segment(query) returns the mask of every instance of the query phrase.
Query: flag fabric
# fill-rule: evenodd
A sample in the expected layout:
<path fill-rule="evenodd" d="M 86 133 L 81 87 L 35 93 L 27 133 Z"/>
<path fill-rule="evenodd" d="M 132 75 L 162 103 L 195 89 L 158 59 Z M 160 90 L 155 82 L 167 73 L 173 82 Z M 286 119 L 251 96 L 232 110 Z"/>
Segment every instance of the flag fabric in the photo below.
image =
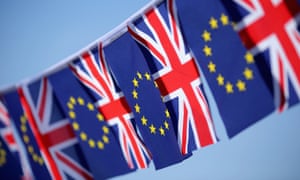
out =
<path fill-rule="evenodd" d="M 48 166 L 48 169 L 52 177 L 56 179 L 66 179 L 70 178 L 79 179 L 94 179 L 88 168 L 74 132 L 71 125 L 68 120 L 64 115 L 56 97 L 54 95 L 53 90 L 51 85 L 46 77 L 43 77 L 35 81 L 29 83 L 17 89 L 20 96 L 21 102 L 27 116 L 28 122 L 35 137 L 38 145 Z"/>
<path fill-rule="evenodd" d="M 77 79 L 69 68 L 66 68 L 48 77 L 49 78 L 54 89 L 54 90 L 64 112 L 68 117 L 77 136 L 86 158 L 96 180 L 97 179 L 104 179 L 127 173 L 134 171 L 129 167 L 122 154 L 121 148 L 116 136 L 105 120 L 104 115 L 99 112 L 91 97 Z"/>
<path fill-rule="evenodd" d="M 204 1 L 190 0 L 184 1 L 177 1 L 178 13 L 182 28 L 186 39 L 200 66 L 209 87 L 212 92 L 227 131 L 228 137 L 232 137 L 272 112 L 274 108 L 271 92 L 260 73 L 257 67 L 256 60 L 252 54 L 245 49 L 239 38 L 237 33 L 233 30 L 234 24 L 229 18 L 222 3 L 217 0 Z"/>
<path fill-rule="evenodd" d="M 22 170 L 22 178 L 25 179 L 32 179 L 32 175 L 29 168 L 28 161 L 26 157 L 26 151 L 20 145 L 19 139 L 21 139 L 18 135 L 16 131 L 17 131 L 13 122 L 10 117 L 9 113 L 5 105 L 4 104 L 2 98 L 0 101 L 0 134 L 2 138 L 8 147 L 10 151 L 14 156 L 18 162 L 21 166 Z"/>
<path fill-rule="evenodd" d="M 16 152 L 17 150 L 17 146 L 14 135 L 13 134 L 13 130 L 11 124 L 11 122 L 8 111 L 7 110 L 2 101 L 0 99 L 0 135 L 1 135 L 3 140 L 5 141 L 9 148 L 12 152 Z"/>
<path fill-rule="evenodd" d="M 151 158 L 146 148 L 135 130 L 132 117 L 132 113 L 123 94 L 111 73 L 104 58 L 102 44 L 100 43 L 90 50 L 83 53 L 80 58 L 72 63 L 71 68 L 74 73 L 79 80 L 87 89 L 91 93 L 98 110 L 103 114 L 104 118 L 113 129 L 118 136 L 123 155 L 131 169 L 140 169 L 148 167 L 148 164 Z"/>
<path fill-rule="evenodd" d="M 167 0 L 155 6 L 142 15 L 143 16 L 131 24 L 128 29 L 132 36 L 140 45 L 151 71 L 151 74 L 157 83 L 164 100 L 166 103 L 171 115 L 175 120 L 174 122 L 179 144 L 182 154 L 186 154 L 194 150 L 217 142 L 217 140 L 207 101 L 201 87 L 202 83 L 200 79 L 201 75 L 197 64 L 194 58 L 187 48 L 185 43 L 179 26 L 176 8 L 174 0 Z"/>
<path fill-rule="evenodd" d="M 181 155 L 174 130 L 173 124 L 168 110 L 162 101 L 159 90 L 156 87 L 145 59 L 139 48 L 128 32 L 127 32 L 104 48 L 105 58 L 111 69 L 126 98 L 131 109 L 133 110 L 134 118 L 146 146 L 151 153 L 156 169 L 159 169 L 181 161 L 183 160 L 183 156 Z"/>
<path fill-rule="evenodd" d="M 27 116 L 21 104 L 19 95 L 17 89 L 14 89 L 10 91 L 3 94 L 3 99 L 5 100 L 5 104 L 10 116 L 12 120 L 15 125 L 17 132 L 21 140 L 22 141 L 18 144 L 20 148 L 24 149 L 25 156 L 29 163 L 30 169 L 32 173 L 32 176 L 36 179 L 51 179 L 51 176 L 48 170 L 48 168 L 41 151 L 38 145 L 34 135 L 30 126 L 28 120 Z"/>
<path fill-rule="evenodd" d="M 22 172 L 20 164 L 15 158 L 15 157 L 9 149 L 4 139 L 0 135 L 0 175 L 1 179 L 21 179 L 22 175 Z"/>
<path fill-rule="evenodd" d="M 7 110 L 4 104 L 3 103 L 1 99 L 0 102 L 0 136 L 1 136 L 3 140 L 6 144 L 11 152 L 16 155 L 17 151 L 17 146 L 16 141 L 14 136 L 11 122 L 8 111 Z"/>
<path fill-rule="evenodd" d="M 281 112 L 299 102 L 300 96 L 300 35 L 299 31 L 300 19 L 300 4 L 295 0 L 282 0 L 278 1 L 266 0 L 238 0 L 232 1 L 224 1 L 224 3 L 232 17 L 237 23 L 237 30 L 240 36 L 243 40 L 247 48 L 256 55 L 264 57 L 264 62 L 269 70 L 268 74 L 272 74 L 270 82 L 273 86 L 274 101 L 278 112 Z"/>

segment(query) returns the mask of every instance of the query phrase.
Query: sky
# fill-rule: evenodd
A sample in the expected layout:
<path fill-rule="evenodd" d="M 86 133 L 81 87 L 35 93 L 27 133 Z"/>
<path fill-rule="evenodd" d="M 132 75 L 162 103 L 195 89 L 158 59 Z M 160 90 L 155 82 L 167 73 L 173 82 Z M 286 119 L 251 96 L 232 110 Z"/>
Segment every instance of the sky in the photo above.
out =
<path fill-rule="evenodd" d="M 40 75 L 51 66 L 60 62 L 96 40 L 110 31 L 147 4 L 151 0 L 131 0 L 123 1 L 111 0 L 107 1 L 101 0 L 76 1 L 66 0 L 41 1 L 35 0 L 20 1 L 14 0 L 1 0 L 0 6 L 0 90 Z M 156 171 L 151 163 L 150 168 L 114 178 L 115 180 L 182 179 L 192 180 L 196 179 L 215 180 L 238 179 L 249 180 L 270 179 L 274 180 L 289 179 L 300 179 L 300 143 L 299 139 L 300 135 L 300 104 L 280 114 L 274 113 L 241 133 L 232 139 L 228 139 L 222 122 L 210 94 L 208 95 L 217 132 L 220 140 L 217 144 L 195 151 L 193 156 L 181 163 Z"/>

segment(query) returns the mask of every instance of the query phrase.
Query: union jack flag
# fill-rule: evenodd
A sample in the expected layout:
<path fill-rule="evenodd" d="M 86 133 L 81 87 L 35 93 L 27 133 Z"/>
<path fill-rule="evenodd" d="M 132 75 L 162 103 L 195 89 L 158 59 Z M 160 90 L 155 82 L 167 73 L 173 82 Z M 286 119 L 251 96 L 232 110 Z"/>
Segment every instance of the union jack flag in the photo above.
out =
<path fill-rule="evenodd" d="M 17 151 L 17 146 L 13 133 L 13 128 L 12 130 L 9 114 L 6 108 L 2 102 L 1 100 L 0 102 L 0 133 L 2 137 L 5 141 L 9 147 L 9 148 L 12 152 Z"/>
<path fill-rule="evenodd" d="M 7 145 L 8 145 L 9 149 L 15 156 L 19 161 L 21 163 L 21 167 L 23 172 L 23 176 L 22 178 L 27 180 L 32 179 L 32 175 L 29 168 L 27 159 L 23 149 L 17 141 L 16 137 L 14 137 L 18 135 L 15 133 L 14 132 L 14 125 L 13 125 L 9 115 L 9 113 L 7 109 L 2 101 L 0 101 L 0 134 Z"/>
<path fill-rule="evenodd" d="M 141 19 L 134 24 L 129 25 L 128 30 L 134 38 L 150 52 L 152 56 L 148 63 L 154 58 L 154 65 L 150 65 L 153 69 L 153 76 L 157 83 L 165 102 L 172 101 L 176 103 L 173 108 L 178 120 L 178 140 L 182 154 L 186 154 L 192 150 L 198 148 L 211 144 L 216 143 L 216 137 L 208 105 L 200 86 L 201 85 L 200 74 L 197 63 L 191 53 L 187 51 L 179 26 L 175 4 L 173 0 L 169 0 L 156 7 L 146 12 Z M 178 104 L 174 101 L 178 100 Z"/>
<path fill-rule="evenodd" d="M 247 48 L 251 50 L 255 54 L 267 52 L 269 56 L 267 60 L 270 67 L 273 78 L 274 100 L 278 111 L 281 112 L 290 106 L 299 101 L 300 95 L 300 35 L 297 29 L 300 21 L 300 7 L 296 0 L 234 0 L 242 16 L 242 20 L 237 25 L 237 29 L 241 37 L 245 42 Z M 292 95 L 294 92 L 294 98 Z"/>
<path fill-rule="evenodd" d="M 72 70 L 80 81 L 90 90 L 94 97 L 97 101 L 96 104 L 98 108 L 99 112 L 101 112 L 108 123 L 110 125 L 117 128 L 116 132 L 117 132 L 123 155 L 131 169 L 139 168 L 146 168 L 148 165 L 148 163 L 151 158 L 147 150 L 136 133 L 131 121 L 132 113 L 124 97 L 122 92 L 119 91 L 112 76 L 105 60 L 102 46 L 101 44 L 94 49 L 89 51 L 82 54 L 80 61 L 74 63 L 70 66 Z"/>
<path fill-rule="evenodd" d="M 21 102 L 28 118 L 28 121 L 37 141 L 39 147 L 46 162 L 49 171 L 53 179 L 66 179 L 69 177 L 76 179 L 93 179 L 92 175 L 85 166 L 83 156 L 79 148 L 78 143 L 72 128 L 68 120 L 63 117 L 56 99 L 53 94 L 52 88 L 47 78 L 44 78 L 25 86 L 18 88 L 18 92 L 20 96 Z"/>

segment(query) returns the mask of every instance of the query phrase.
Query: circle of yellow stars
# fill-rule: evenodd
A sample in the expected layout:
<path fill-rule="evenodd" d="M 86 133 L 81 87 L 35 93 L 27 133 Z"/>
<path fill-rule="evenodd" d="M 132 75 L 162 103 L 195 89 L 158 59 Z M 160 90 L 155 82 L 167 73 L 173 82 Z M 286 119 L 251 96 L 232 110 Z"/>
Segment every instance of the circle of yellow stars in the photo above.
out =
<path fill-rule="evenodd" d="M 29 154 L 33 160 L 35 162 L 41 165 L 41 166 L 44 165 L 44 161 L 42 157 L 36 153 L 29 137 L 27 133 L 28 128 L 27 124 L 28 125 L 27 121 L 28 121 L 26 116 L 24 115 L 23 114 L 20 118 L 20 129 L 22 134 L 23 142 L 25 143 L 27 151 L 29 152 Z"/>
<path fill-rule="evenodd" d="M 156 126 L 152 123 L 149 122 L 147 116 L 143 115 L 142 116 L 140 120 L 143 126 L 147 126 L 151 134 L 158 134 L 162 136 L 165 136 L 166 133 L 169 129 L 169 124 L 168 119 L 170 119 L 170 114 L 168 110 L 166 109 L 164 113 L 167 120 L 163 121 L 163 123 L 157 126 Z M 155 84 L 154 85 L 157 89 L 158 87 L 158 86 L 156 82 L 152 80 L 151 76 L 148 72 L 144 73 L 137 72 L 136 75 L 132 81 L 133 86 L 134 88 L 132 92 L 132 94 L 133 98 L 137 100 L 139 97 L 138 89 L 141 81 L 148 81 Z M 134 107 L 136 113 L 141 114 L 142 114 L 142 108 L 137 102 Z"/>
<path fill-rule="evenodd" d="M 86 107 L 89 111 L 97 111 L 97 110 L 91 102 L 85 102 L 84 98 L 78 97 L 77 98 L 70 96 L 68 103 L 67 101 L 67 106 L 69 110 L 69 117 L 72 121 L 72 126 L 74 130 L 79 132 L 79 138 L 84 142 L 88 143 L 89 147 L 92 148 L 99 148 L 97 149 L 102 150 L 104 149 L 106 144 L 109 144 L 109 139 L 108 135 L 110 131 L 109 127 L 105 125 L 101 126 L 101 129 L 102 133 L 99 133 L 99 139 L 95 139 L 88 136 L 87 132 L 81 130 L 80 125 L 77 121 L 76 118 L 75 107 L 78 106 Z M 96 115 L 97 120 L 100 122 L 104 122 L 104 118 L 102 114 L 98 112 Z"/>
<path fill-rule="evenodd" d="M 207 67 L 210 73 L 215 74 L 216 74 L 216 80 L 219 86 L 224 87 L 227 94 L 231 94 L 234 93 L 235 89 L 239 92 L 245 92 L 247 88 L 246 83 L 246 81 L 252 80 L 254 78 L 254 74 L 252 70 L 248 67 L 245 67 L 242 73 L 241 79 L 237 79 L 236 82 L 232 82 L 227 80 L 226 79 L 222 74 L 222 73 L 217 72 L 217 65 L 212 61 L 214 60 L 210 60 L 208 63 Z M 231 25 L 232 25 L 234 29 L 235 24 L 232 22 L 230 22 L 229 18 L 225 14 L 221 14 L 220 18 L 211 17 L 209 21 L 210 30 L 212 31 L 216 30 L 220 27 L 223 27 Z M 201 36 L 204 42 L 206 43 L 202 49 L 204 54 L 207 58 L 212 58 L 213 56 L 213 50 L 207 43 L 212 41 L 213 40 L 211 31 L 205 30 L 204 30 Z M 253 64 L 254 62 L 254 58 L 252 54 L 248 52 L 247 51 L 244 57 L 244 58 L 247 64 Z"/>
<path fill-rule="evenodd" d="M 0 167 L 4 166 L 6 162 L 6 154 L 7 156 L 5 149 L 1 146 L 3 146 L 1 141 L 0 144 Z"/>

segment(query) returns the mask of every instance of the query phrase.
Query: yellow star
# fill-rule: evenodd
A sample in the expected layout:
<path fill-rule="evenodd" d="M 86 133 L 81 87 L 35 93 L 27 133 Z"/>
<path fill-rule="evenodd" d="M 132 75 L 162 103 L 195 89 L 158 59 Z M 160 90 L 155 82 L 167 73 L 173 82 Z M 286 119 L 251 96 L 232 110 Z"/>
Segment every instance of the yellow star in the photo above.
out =
<path fill-rule="evenodd" d="M 80 97 L 78 97 L 77 100 L 80 105 L 84 105 L 85 104 L 84 99 L 83 99 Z"/>
<path fill-rule="evenodd" d="M 254 58 L 252 54 L 248 52 L 247 52 L 244 57 L 247 63 L 250 64 L 254 63 Z"/>
<path fill-rule="evenodd" d="M 44 163 L 43 158 L 39 157 L 38 159 L 38 163 L 41 165 L 45 164 Z"/>
<path fill-rule="evenodd" d="M 246 79 L 248 80 L 252 80 L 253 78 L 253 71 L 251 69 L 247 68 L 246 67 L 243 73 Z"/>
<path fill-rule="evenodd" d="M 35 162 L 37 162 L 38 158 L 38 155 L 37 154 L 33 154 L 32 157 Z"/>
<path fill-rule="evenodd" d="M 205 56 L 212 56 L 212 49 L 206 45 L 205 46 L 203 49 L 203 53 L 204 51 Z"/>
<path fill-rule="evenodd" d="M 224 26 L 229 24 L 229 21 L 228 16 L 227 16 L 224 14 L 222 14 L 220 18 L 220 20 Z"/>
<path fill-rule="evenodd" d="M 218 22 L 215 18 L 211 17 L 209 23 L 211 27 L 211 29 L 217 29 L 218 27 Z"/>
<path fill-rule="evenodd" d="M 104 116 L 102 114 L 98 113 L 97 114 L 97 118 L 100 122 L 103 121 L 104 121 Z"/>
<path fill-rule="evenodd" d="M 134 99 L 138 99 L 138 92 L 134 89 L 132 92 L 133 97 Z"/>
<path fill-rule="evenodd" d="M 233 85 L 229 82 L 227 82 L 225 86 L 227 94 L 228 93 L 233 93 L 234 92 L 233 89 Z"/>
<path fill-rule="evenodd" d="M 205 42 L 211 41 L 211 36 L 210 32 L 209 32 L 205 30 L 202 34 L 202 37 Z"/>
<path fill-rule="evenodd" d="M 1 154 L 4 156 L 6 156 L 6 152 L 3 148 L 1 151 Z"/>
<path fill-rule="evenodd" d="M 140 109 L 141 109 L 139 105 L 137 103 L 134 107 L 136 112 L 139 113 L 140 113 Z"/>
<path fill-rule="evenodd" d="M 103 148 L 104 150 L 104 144 L 100 141 L 98 141 L 97 144 L 98 148 L 102 150 Z"/>
<path fill-rule="evenodd" d="M 23 135 L 23 139 L 26 144 L 29 143 L 30 139 L 29 139 L 28 135 L 24 134 L 26 135 Z"/>
<path fill-rule="evenodd" d="M 89 102 L 87 105 L 87 107 L 90 111 L 94 111 L 94 105 L 93 104 Z"/>
<path fill-rule="evenodd" d="M 216 66 L 211 60 L 208 65 L 208 68 L 211 73 L 216 72 Z"/>
<path fill-rule="evenodd" d="M 3 166 L 6 162 L 5 154 L 4 154 L 0 156 L 1 157 L 0 160 L 0 166 Z M 3 150 L 1 150 L 1 152 L 6 152 Z"/>
<path fill-rule="evenodd" d="M 21 123 L 24 124 L 26 123 L 27 119 L 25 115 L 22 115 L 20 118 Z"/>
<path fill-rule="evenodd" d="M 24 134 L 27 130 L 27 128 L 25 124 L 24 124 L 22 125 L 21 126 L 21 130 Z"/>
<path fill-rule="evenodd" d="M 104 143 L 108 144 L 109 142 L 109 138 L 105 135 L 103 135 L 102 138 Z"/>
<path fill-rule="evenodd" d="M 92 139 L 91 138 L 88 142 L 89 146 L 92 148 L 96 147 L 95 146 L 95 141 Z"/>
<path fill-rule="evenodd" d="M 69 100 L 71 102 L 69 103 L 76 104 L 76 100 L 72 95 Z"/>
<path fill-rule="evenodd" d="M 165 130 L 161 127 L 159 128 L 160 134 L 160 135 L 164 136 L 165 134 Z"/>
<path fill-rule="evenodd" d="M 236 84 L 236 85 L 238 89 L 238 90 L 242 92 L 242 91 L 246 91 L 246 86 L 245 82 L 244 82 L 240 80 L 239 79 L 237 83 Z"/>
<path fill-rule="evenodd" d="M 164 121 L 164 125 L 166 129 L 169 129 L 169 125 L 167 121 Z"/>
<path fill-rule="evenodd" d="M 76 117 L 76 113 L 73 111 L 69 111 L 69 116 L 71 119 L 75 119 Z"/>
<path fill-rule="evenodd" d="M 73 122 L 72 125 L 74 130 L 76 131 L 80 129 L 80 125 L 76 122 Z"/>
<path fill-rule="evenodd" d="M 132 82 L 134 86 L 134 87 L 138 87 L 139 86 L 139 82 L 138 81 L 135 77 L 132 81 Z"/>
<path fill-rule="evenodd" d="M 151 80 L 151 76 L 148 72 L 144 74 L 144 75 L 146 79 L 147 80 Z"/>
<path fill-rule="evenodd" d="M 27 148 L 28 151 L 31 155 L 34 151 L 34 150 L 32 146 L 30 144 Z"/>
<path fill-rule="evenodd" d="M 143 77 L 141 73 L 139 72 L 137 72 L 137 76 L 141 81 L 143 78 Z"/>
<path fill-rule="evenodd" d="M 146 119 L 144 115 L 141 119 L 141 121 L 143 125 L 147 125 L 147 120 L 148 122 L 147 117 Z"/>
<path fill-rule="evenodd" d="M 87 139 L 87 135 L 83 132 L 81 132 L 80 135 L 80 137 L 82 141 L 86 141 Z"/>
<path fill-rule="evenodd" d="M 170 118 L 170 114 L 167 108 L 165 111 L 165 116 L 168 118 Z"/>
<path fill-rule="evenodd" d="M 6 163 L 6 154 L 5 150 L 1 149 L 0 152 L 0 167 Z"/>
<path fill-rule="evenodd" d="M 155 134 L 156 132 L 156 128 L 152 123 L 150 127 L 149 125 L 150 132 L 151 134 Z"/>
<path fill-rule="evenodd" d="M 218 85 L 223 86 L 224 84 L 224 78 L 220 73 L 217 78 L 216 77 L 218 84 Z"/>
<path fill-rule="evenodd" d="M 70 102 L 68 102 L 67 105 L 69 109 L 74 109 L 74 105 Z"/>
<path fill-rule="evenodd" d="M 109 132 L 109 128 L 107 126 L 103 126 L 102 129 L 105 134 L 108 134 Z"/>

